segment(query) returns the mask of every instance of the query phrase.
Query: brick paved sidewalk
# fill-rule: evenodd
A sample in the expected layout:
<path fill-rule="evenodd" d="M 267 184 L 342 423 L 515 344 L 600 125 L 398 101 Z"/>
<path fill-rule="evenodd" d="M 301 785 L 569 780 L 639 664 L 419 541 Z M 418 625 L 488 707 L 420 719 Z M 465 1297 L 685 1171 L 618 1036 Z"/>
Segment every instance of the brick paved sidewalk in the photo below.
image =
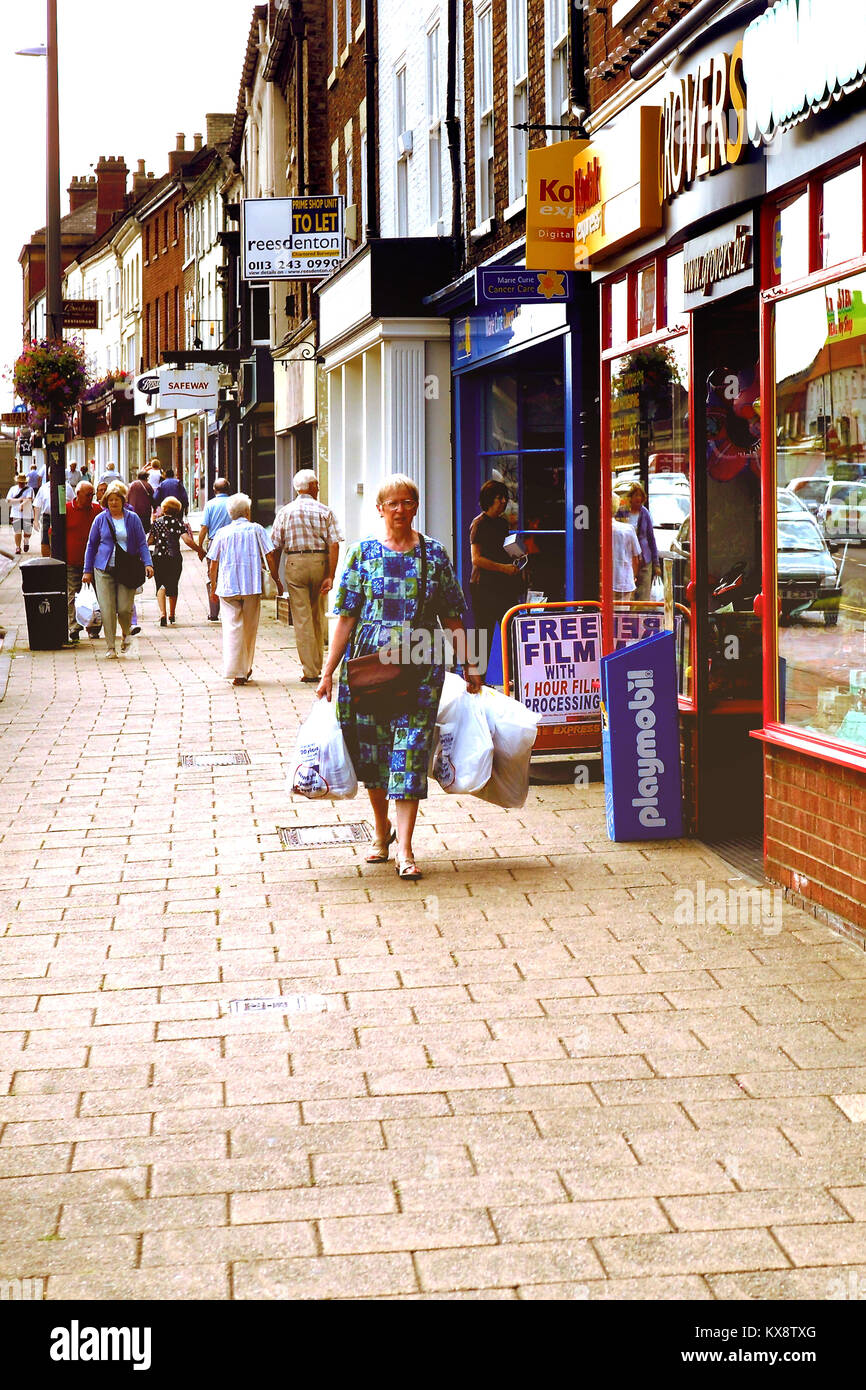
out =
<path fill-rule="evenodd" d="M 524 809 L 508 812 L 436 791 L 422 810 L 417 847 L 427 875 L 420 886 L 398 882 L 392 866 L 364 866 L 362 849 L 284 850 L 276 827 L 368 819 L 367 802 L 290 804 L 283 774 L 299 718 L 311 705 L 286 627 L 263 620 L 253 687 L 233 688 L 219 676 L 219 627 L 206 623 L 202 568 L 186 560 L 177 628 L 161 632 L 148 594 L 134 656 L 104 664 L 86 639 L 76 651 L 15 654 L 1 711 L 3 863 L 0 982 L 0 1280 L 42 1278 L 48 1298 L 862 1298 L 866 1289 L 866 954 L 794 909 L 766 900 L 764 921 L 751 926 L 733 871 L 694 842 L 612 846 L 605 835 L 601 787 L 535 787 Z M 308 1012 L 230 1013 L 231 1000 L 305 996 Z M 179 767 L 179 753 L 241 750 L 250 765 L 199 770 Z M 16 572 L 0 588 L 0 623 L 25 631 Z"/>

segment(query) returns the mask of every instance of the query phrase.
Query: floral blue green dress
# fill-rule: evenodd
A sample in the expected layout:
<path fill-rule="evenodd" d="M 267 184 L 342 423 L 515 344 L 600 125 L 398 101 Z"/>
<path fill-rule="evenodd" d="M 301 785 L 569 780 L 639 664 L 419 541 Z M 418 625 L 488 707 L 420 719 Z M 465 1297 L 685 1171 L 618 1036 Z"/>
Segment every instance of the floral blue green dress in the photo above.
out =
<path fill-rule="evenodd" d="M 382 725 L 371 715 L 354 712 L 350 704 L 345 661 L 341 670 L 336 711 L 357 776 L 369 788 L 386 789 L 389 800 L 421 800 L 427 796 L 427 775 L 436 718 L 444 677 L 444 665 L 437 664 L 424 670 L 412 710 Z M 346 657 L 370 654 L 388 643 L 393 629 L 415 621 L 420 577 L 420 545 L 405 553 L 390 550 L 374 537 L 357 543 L 348 553 L 333 609 L 337 615 L 358 616 Z M 427 576 L 424 626 L 431 627 L 437 618 L 464 618 L 466 601 L 446 550 L 437 540 L 421 537 L 427 548 Z"/>

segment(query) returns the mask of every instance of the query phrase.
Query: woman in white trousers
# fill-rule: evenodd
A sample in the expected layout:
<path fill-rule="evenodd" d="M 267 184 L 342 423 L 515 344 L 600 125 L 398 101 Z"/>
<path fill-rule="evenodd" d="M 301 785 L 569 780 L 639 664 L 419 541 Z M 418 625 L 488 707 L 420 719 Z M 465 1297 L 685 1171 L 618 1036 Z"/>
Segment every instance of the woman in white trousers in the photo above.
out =
<path fill-rule="evenodd" d="M 278 556 L 262 526 L 250 520 L 251 500 L 244 494 L 238 492 L 227 501 L 231 524 L 221 528 L 213 540 L 208 553 L 208 565 L 211 591 L 219 596 L 223 638 L 223 675 L 235 685 L 245 685 L 251 678 L 260 613 L 262 586 L 262 566 L 265 562 L 276 584 L 278 595 L 283 593 L 278 566 Z"/>

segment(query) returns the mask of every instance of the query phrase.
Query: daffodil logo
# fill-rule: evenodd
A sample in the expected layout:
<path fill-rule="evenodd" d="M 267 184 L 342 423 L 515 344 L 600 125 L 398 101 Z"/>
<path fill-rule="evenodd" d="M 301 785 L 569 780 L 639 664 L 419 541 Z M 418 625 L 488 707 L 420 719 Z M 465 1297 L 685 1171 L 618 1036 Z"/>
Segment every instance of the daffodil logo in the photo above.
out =
<path fill-rule="evenodd" d="M 566 288 L 563 272 L 549 270 L 538 274 L 538 290 L 547 300 L 566 297 Z"/>

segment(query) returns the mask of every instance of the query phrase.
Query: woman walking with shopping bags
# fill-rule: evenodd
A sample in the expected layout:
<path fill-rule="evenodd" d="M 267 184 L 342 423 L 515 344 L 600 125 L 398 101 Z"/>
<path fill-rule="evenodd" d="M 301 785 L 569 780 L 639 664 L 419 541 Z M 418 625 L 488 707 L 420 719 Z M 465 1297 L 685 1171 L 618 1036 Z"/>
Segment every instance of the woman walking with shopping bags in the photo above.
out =
<path fill-rule="evenodd" d="M 412 842 L 419 801 L 427 796 L 427 773 L 444 671 L 429 643 L 426 654 L 433 659 L 424 665 L 398 666 L 380 659 L 381 648 L 392 648 L 392 637 L 406 627 L 429 632 L 438 620 L 453 633 L 464 634 L 465 599 L 442 543 L 418 533 L 413 524 L 420 500 L 417 486 L 411 478 L 396 473 L 385 480 L 375 500 L 382 523 L 381 535 L 363 540 L 350 549 L 333 606 L 338 619 L 317 695 L 331 700 L 334 673 L 346 653 L 339 684 L 337 713 L 358 778 L 365 783 L 375 819 L 376 835 L 368 863 L 387 862 L 390 843 L 397 840 L 397 871 L 402 880 L 415 881 L 423 876 L 415 863 Z M 469 691 L 480 690 L 482 678 L 476 667 L 467 665 L 464 672 Z M 388 801 L 395 803 L 396 831 L 388 818 Z"/>
<path fill-rule="evenodd" d="M 149 538 L 153 560 L 154 578 L 161 627 L 166 627 L 168 622 L 174 626 L 179 583 L 183 564 L 181 542 L 198 554 L 198 547 L 189 525 L 182 519 L 182 507 L 180 501 L 173 497 L 166 497 L 162 504 L 162 515 L 154 519 Z"/>
<path fill-rule="evenodd" d="M 132 615 L 136 589 L 153 574 L 152 561 L 141 522 L 135 512 L 125 505 L 127 490 L 123 483 L 113 483 L 106 490 L 103 511 L 93 521 L 85 553 L 83 583 L 95 583 L 106 643 L 106 658 L 116 659 L 116 631 L 119 623 L 122 632 L 121 651 L 126 652 L 131 644 Z"/>

